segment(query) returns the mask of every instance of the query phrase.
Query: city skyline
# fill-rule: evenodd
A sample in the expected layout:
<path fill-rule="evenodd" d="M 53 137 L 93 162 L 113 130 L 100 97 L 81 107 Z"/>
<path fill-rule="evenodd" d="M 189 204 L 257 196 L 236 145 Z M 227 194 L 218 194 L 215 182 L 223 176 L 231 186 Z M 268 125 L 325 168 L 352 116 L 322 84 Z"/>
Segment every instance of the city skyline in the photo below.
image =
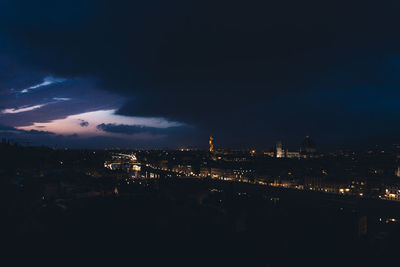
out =
<path fill-rule="evenodd" d="M 397 266 L 400 231 L 400 1 L 346 0 L 271 1 L 267 0 L 170 0 L 166 1 L 96 0 L 0 0 L 0 246 L 3 266 L 61 265 L 172 266 L 200 264 L 207 266 Z"/>

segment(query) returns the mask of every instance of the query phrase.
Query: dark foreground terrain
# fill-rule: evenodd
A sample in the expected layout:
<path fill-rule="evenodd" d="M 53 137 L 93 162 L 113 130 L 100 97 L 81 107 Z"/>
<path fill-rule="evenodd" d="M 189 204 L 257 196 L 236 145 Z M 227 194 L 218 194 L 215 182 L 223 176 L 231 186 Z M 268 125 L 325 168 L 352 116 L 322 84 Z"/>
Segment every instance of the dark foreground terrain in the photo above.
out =
<path fill-rule="evenodd" d="M 213 266 L 217 265 L 270 266 L 379 266 L 396 260 L 399 247 L 399 226 L 400 206 L 393 202 L 354 199 L 334 195 L 278 189 L 240 183 L 193 179 L 160 179 L 156 180 L 138 180 L 120 183 L 113 195 L 82 198 L 62 201 L 45 200 L 35 208 L 20 205 L 13 208 L 3 204 L 1 226 L 2 262 L 29 266 L 35 263 L 57 265 L 65 263 L 71 266 L 107 264 L 113 266 L 146 266 L 150 265 L 169 266 L 176 264 Z"/>

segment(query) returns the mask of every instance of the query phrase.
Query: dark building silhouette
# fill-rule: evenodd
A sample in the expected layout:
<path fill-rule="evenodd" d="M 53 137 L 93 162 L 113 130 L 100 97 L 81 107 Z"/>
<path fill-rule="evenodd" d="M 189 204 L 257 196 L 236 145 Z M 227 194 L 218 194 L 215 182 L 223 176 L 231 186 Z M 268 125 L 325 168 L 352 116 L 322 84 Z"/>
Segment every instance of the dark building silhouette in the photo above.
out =
<path fill-rule="evenodd" d="M 311 140 L 310 136 L 306 136 L 304 140 L 302 142 L 300 146 L 300 151 L 301 155 L 302 155 L 306 156 L 311 155 L 316 153 L 316 148 L 315 143 Z"/>

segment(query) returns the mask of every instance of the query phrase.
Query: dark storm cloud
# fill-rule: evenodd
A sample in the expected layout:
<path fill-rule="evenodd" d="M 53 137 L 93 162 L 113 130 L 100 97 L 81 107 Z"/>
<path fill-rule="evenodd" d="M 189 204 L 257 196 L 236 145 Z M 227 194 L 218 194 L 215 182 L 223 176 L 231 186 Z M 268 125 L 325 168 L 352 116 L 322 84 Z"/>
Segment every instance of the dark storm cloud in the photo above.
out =
<path fill-rule="evenodd" d="M 15 132 L 21 131 L 17 129 L 16 128 L 4 125 L 0 125 L 0 131 L 4 131 Z"/>
<path fill-rule="evenodd" d="M 102 131 L 108 132 L 111 133 L 118 133 L 130 135 L 147 133 L 145 134 L 164 134 L 173 133 L 177 131 L 183 127 L 177 127 L 161 128 L 151 127 L 136 125 L 113 124 L 105 124 L 103 123 L 98 125 L 97 124 L 96 128 Z"/>
<path fill-rule="evenodd" d="M 366 107 L 369 112 L 375 114 L 371 119 L 378 123 L 383 116 L 398 119 L 398 109 L 381 112 L 386 103 L 376 103 L 376 99 L 365 94 L 391 95 L 398 100 L 400 40 L 399 1 L 245 1 L 86 1 L 16 1 L 0 2 L 0 44 L 7 55 L 31 68 L 53 73 L 59 77 L 97 77 L 102 88 L 123 95 L 126 104 L 119 109 L 119 114 L 127 115 L 164 117 L 194 125 L 206 136 L 210 133 L 221 136 L 227 142 L 270 142 L 283 132 L 289 135 L 318 134 L 322 136 L 340 128 L 344 138 L 359 128 L 352 121 L 360 121 L 364 134 L 373 128 L 374 123 L 369 123 L 364 112 L 358 112 Z M 338 104 L 323 105 L 324 101 L 330 101 L 339 95 Z M 309 94 L 315 92 L 330 91 L 333 95 Z M 353 102 L 340 101 L 349 97 Z M 319 124 L 325 120 L 330 123 Z"/>
<path fill-rule="evenodd" d="M 89 126 L 89 122 L 83 120 L 79 120 L 81 121 L 80 124 L 81 127 L 88 127 Z"/>
<path fill-rule="evenodd" d="M 14 136 L 18 136 L 35 135 L 53 135 L 53 133 L 47 131 L 29 130 L 24 130 L 8 126 L 4 125 L 0 125 L 0 132 L 3 133 L 7 133 Z"/>

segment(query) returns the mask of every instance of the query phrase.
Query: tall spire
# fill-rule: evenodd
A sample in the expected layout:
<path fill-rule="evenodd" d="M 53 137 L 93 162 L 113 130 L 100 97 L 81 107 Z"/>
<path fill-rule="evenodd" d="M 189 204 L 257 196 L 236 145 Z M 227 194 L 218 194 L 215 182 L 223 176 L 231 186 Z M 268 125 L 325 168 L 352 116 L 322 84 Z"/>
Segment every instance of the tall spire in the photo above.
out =
<path fill-rule="evenodd" d="M 210 136 L 209 143 L 209 150 L 210 152 L 214 152 L 214 137 L 212 136 Z"/>

